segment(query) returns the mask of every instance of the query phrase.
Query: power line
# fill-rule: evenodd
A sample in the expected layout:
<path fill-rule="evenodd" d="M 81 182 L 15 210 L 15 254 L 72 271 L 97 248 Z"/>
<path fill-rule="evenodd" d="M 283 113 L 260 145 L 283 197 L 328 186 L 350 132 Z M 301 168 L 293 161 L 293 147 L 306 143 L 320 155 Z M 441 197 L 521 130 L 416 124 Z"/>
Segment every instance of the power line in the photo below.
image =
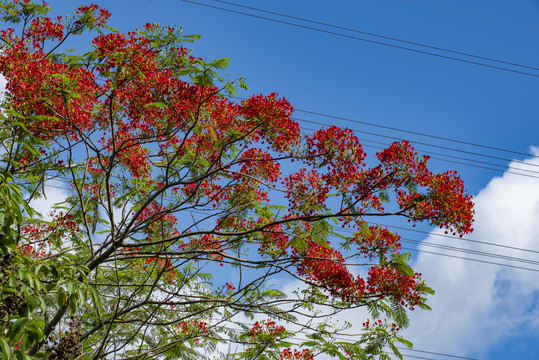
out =
<path fill-rule="evenodd" d="M 474 58 L 503 64 L 535 70 L 539 71 L 538 67 L 529 66 L 507 61 L 477 55 L 460 51 L 457 51 L 435 46 L 425 44 L 388 36 L 378 34 L 341 26 L 317 21 L 272 11 L 265 10 L 235 3 L 222 0 L 213 0 L 213 1 L 260 12 L 279 16 L 323 26 L 352 32 L 402 43 L 445 52 Z"/>
<path fill-rule="evenodd" d="M 463 159 L 472 162 L 472 163 L 467 163 L 464 162 L 446 159 L 430 156 L 430 154 L 437 154 L 433 152 L 415 149 L 426 154 L 429 154 L 430 159 L 462 165 L 494 171 L 500 173 L 506 173 L 521 176 L 539 179 L 539 176 L 530 175 L 512 171 L 510 169 L 513 169 L 528 172 L 535 173 L 539 173 L 538 171 L 529 170 L 518 168 L 510 168 L 506 171 L 507 165 L 488 163 L 487 164 L 500 167 L 501 168 L 493 168 L 480 165 L 472 164 L 473 163 L 485 163 L 481 161 L 472 159 L 458 157 L 450 155 L 444 154 L 439 154 L 439 155 L 451 158 Z M 358 139 L 363 141 L 362 146 L 376 149 L 381 150 L 385 149 L 385 147 L 379 146 L 370 145 L 366 145 L 365 142 L 378 143 L 387 146 L 388 144 L 383 143 L 365 139 Z M 313 131 L 317 131 L 314 129 L 304 127 L 303 129 Z M 534 164 L 529 164 L 527 165 L 539 166 Z M 360 131 L 354 130 L 352 130 L 358 132 Z M 383 134 L 378 136 L 384 136 Z"/>
<path fill-rule="evenodd" d="M 515 172 L 507 171 L 507 165 L 501 164 L 492 163 L 474 159 L 439 153 L 428 151 L 427 153 L 430 155 L 435 155 L 442 156 L 450 158 L 473 162 L 474 163 L 489 165 L 499 167 L 499 169 L 484 167 L 486 169 L 492 170 L 500 172 L 506 172 L 514 174 L 528 176 L 528 175 L 523 174 Z M 358 138 L 362 143 L 365 147 L 364 143 L 373 143 L 378 144 L 383 146 L 379 146 L 367 145 L 370 147 L 382 149 L 391 144 L 389 144 L 368 139 Z M 513 167 L 509 167 L 509 169 L 527 172 L 530 173 L 534 173 L 539 175 L 539 171 L 530 170 L 526 169 Z M 450 160 L 437 158 L 432 156 L 429 158 L 444 161 L 448 161 Z M 461 164 L 472 166 L 476 166 L 474 164 L 464 163 L 458 162 Z M 424 152 L 424 150 L 416 149 L 420 152 Z M 534 177 L 539 178 L 539 176 L 531 176 Z"/>
<path fill-rule="evenodd" d="M 430 247 L 458 252 L 468 254 L 481 256 L 504 260 L 507 260 L 515 262 L 519 262 L 532 265 L 539 265 L 539 261 L 526 259 L 518 257 L 514 257 L 510 256 L 470 249 L 465 249 L 447 245 L 439 244 L 418 240 L 406 238 L 401 238 L 401 241 L 406 243 L 425 246 Z"/>
<path fill-rule="evenodd" d="M 372 122 L 354 119 L 342 116 L 333 115 L 305 109 L 293 108 L 297 111 L 309 114 L 337 120 L 341 120 L 357 124 L 375 127 L 382 129 L 400 132 L 408 134 L 427 137 L 433 139 L 446 141 L 490 150 L 494 150 L 529 157 L 534 157 L 539 158 L 539 156 L 528 153 L 503 148 L 495 146 L 474 143 L 469 141 L 461 140 L 415 131 L 403 129 L 391 126 L 377 124 Z M 330 126 L 331 124 L 299 119 L 296 118 L 297 120 Z M 232 98 L 240 100 L 246 100 L 248 99 L 237 96 L 232 96 Z M 502 160 L 513 161 L 507 159 Z"/>
<path fill-rule="evenodd" d="M 411 251 L 420 253 L 424 253 L 453 258 L 482 263 L 483 263 L 500 266 L 513 268 L 518 269 L 531 271 L 535 272 L 539 272 L 539 269 L 524 267 L 508 264 L 499 263 L 483 260 L 464 257 L 453 255 L 434 252 L 429 251 L 402 247 L 403 250 Z"/>
<path fill-rule="evenodd" d="M 462 238 L 457 236 L 445 234 L 434 233 L 422 230 L 412 229 L 394 225 L 382 224 L 383 223 L 366 222 L 370 224 L 383 226 L 395 228 L 401 230 L 409 231 L 414 232 L 441 237 L 450 238 L 457 240 L 475 243 L 508 249 L 539 254 L 539 250 L 534 250 L 517 247 L 506 245 L 493 243 L 462 237 Z"/>
<path fill-rule="evenodd" d="M 405 357 L 417 359 L 426 360 L 435 360 L 437 359 L 423 357 L 419 356 L 417 356 L 406 354 L 402 354 L 404 358 Z"/>
<path fill-rule="evenodd" d="M 407 133 L 431 138 L 446 141 L 509 153 L 534 158 L 539 158 L 538 155 L 482 144 L 477 144 L 465 141 L 434 135 L 407 130 L 344 117 L 315 112 L 303 109 L 294 109 L 298 111 L 324 117 L 347 121 L 354 123 L 381 128 L 394 131 Z M 465 158 L 453 155 L 437 153 L 431 151 L 421 150 L 427 154 L 431 154 L 456 159 L 469 161 L 475 163 L 499 167 L 504 169 L 497 169 L 449 160 L 432 157 L 432 159 L 464 165 L 477 167 L 490 170 L 535 178 L 539 178 L 538 176 L 519 173 L 511 170 L 515 170 L 531 173 L 539 174 L 539 171 L 513 167 L 509 167 L 510 170 L 506 170 L 507 166 L 503 164 L 497 164 L 469 158 Z M 416 144 L 482 157 L 508 162 L 513 162 L 532 167 L 539 167 L 539 164 L 533 164 L 523 161 L 496 156 L 444 146 L 412 140 L 413 143 Z M 404 138 L 376 133 L 351 128 L 354 132 L 388 139 L 402 141 Z M 323 122 L 293 117 L 294 120 L 323 126 L 332 126 L 332 124 Z M 387 146 L 387 144 L 368 139 L 358 139 L 364 142 L 371 142 Z M 248 100 L 245 98 L 235 96 L 231 97 L 240 100 Z M 304 128 L 308 130 L 315 131 L 317 130 Z"/>
<path fill-rule="evenodd" d="M 375 127 L 383 129 L 406 133 L 409 134 L 427 137 L 435 139 L 440 140 L 457 143 L 470 146 L 477 147 L 520 155 L 531 157 L 539 157 L 539 156 L 503 148 L 481 144 L 478 144 L 466 141 L 435 135 L 413 131 L 389 126 L 377 124 L 370 122 L 358 120 L 340 116 L 332 115 L 324 113 L 316 112 L 304 109 L 294 109 L 297 111 L 319 116 L 355 123 L 363 125 Z"/>
<path fill-rule="evenodd" d="M 416 144 L 457 152 L 463 153 L 465 154 L 479 156 L 492 159 L 510 162 L 520 163 L 529 166 L 535 167 L 539 167 L 539 164 L 530 164 L 526 162 L 517 160 L 500 157 L 491 155 L 483 154 L 471 151 L 453 148 L 445 146 L 422 142 L 414 140 L 413 143 Z M 404 138 L 387 135 L 360 130 L 354 129 L 350 129 L 355 132 L 370 135 L 399 141 L 406 140 Z M 323 126 L 331 126 L 331 124 L 310 120 L 297 118 L 293 118 L 296 120 Z M 534 156 L 529 154 L 526 156 Z"/>
<path fill-rule="evenodd" d="M 364 38 L 360 37 L 322 29 L 275 19 L 257 15 L 220 7 L 189 0 L 183 0 L 181 1 L 201 6 L 207 7 L 251 17 L 288 25 L 310 30 L 329 34 L 352 39 L 389 47 L 408 51 L 421 54 L 433 56 L 446 59 L 485 67 L 534 77 L 539 77 L 539 74 L 532 73 L 483 63 L 459 58 L 451 56 L 439 54 L 417 49 L 407 47 Z"/>
<path fill-rule="evenodd" d="M 412 239 L 401 237 L 401 242 L 405 243 L 409 243 L 417 245 L 425 245 L 425 246 L 467 254 L 476 255 L 496 259 L 512 261 L 532 265 L 539 265 L 539 261 L 527 259 L 520 257 L 515 257 L 471 249 L 465 249 L 453 246 Z M 462 259 L 487 263 L 501 266 L 514 267 L 527 270 L 539 272 L 539 269 L 524 267 L 520 267 L 513 265 L 501 263 L 496 263 L 488 261 L 470 258 L 466 258 L 453 255 L 436 252 L 428 252 L 430 251 L 416 249 L 415 251 Z M 370 222 L 368 223 L 389 227 L 393 226 Z M 340 232 L 355 233 L 351 230 L 344 229 Z M 496 246 L 499 244 L 487 243 L 489 242 L 481 242 L 484 244 Z M 517 249 L 536 253 L 537 251 L 522 249 Z M 401 249 L 410 250 L 409 248 L 403 248 Z M 505 245 L 500 247 L 506 247 Z"/>
<path fill-rule="evenodd" d="M 460 356 L 443 353 L 429 351 L 414 349 L 410 349 L 401 347 L 397 347 L 398 349 L 403 350 L 419 352 L 427 354 L 438 355 L 459 359 L 470 360 L 477 360 L 479 359 L 468 357 Z M 409 355 L 403 354 L 403 356 L 411 356 Z"/>
<path fill-rule="evenodd" d="M 530 173 L 539 173 L 538 171 L 529 170 L 520 168 L 509 167 L 508 171 L 506 165 L 489 163 L 473 159 L 459 157 L 451 155 L 435 153 L 416 148 L 416 150 L 428 155 L 431 160 L 435 160 L 473 167 L 493 171 L 500 173 L 504 173 L 527 177 L 532 178 L 539 179 L 539 176 L 537 176 L 511 171 L 511 169 L 523 171 Z M 366 145 L 365 142 L 376 143 L 386 146 L 390 145 L 372 140 L 360 139 L 363 142 L 361 146 L 382 150 L 386 148 L 382 146 Z M 430 156 L 430 154 L 436 154 L 450 158 L 462 159 L 473 163 L 469 163 Z M 476 164 L 482 164 L 489 164 L 500 168 L 493 168 Z M 302 129 L 314 132 L 317 129 L 305 128 Z M 532 166 L 539 166 L 539 165 L 522 162 L 523 163 Z M 388 137 L 384 135 L 376 135 L 382 137 Z M 509 161 L 520 162 L 516 160 L 506 160 Z M 363 132 L 361 131 L 351 129 L 356 132 Z M 473 153 L 480 156 L 483 154 Z M 393 139 L 399 139 L 398 137 Z M 459 151 L 454 149 L 453 149 L 455 151 Z"/>

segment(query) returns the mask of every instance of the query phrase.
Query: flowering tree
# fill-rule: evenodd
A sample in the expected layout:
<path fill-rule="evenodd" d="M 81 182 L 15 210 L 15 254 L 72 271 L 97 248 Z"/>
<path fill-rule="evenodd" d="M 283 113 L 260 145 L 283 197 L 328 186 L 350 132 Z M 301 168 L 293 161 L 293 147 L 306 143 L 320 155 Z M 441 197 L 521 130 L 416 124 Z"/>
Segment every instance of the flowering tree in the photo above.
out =
<path fill-rule="evenodd" d="M 366 155 L 352 130 L 330 127 L 302 136 L 288 101 L 275 94 L 253 96 L 238 104 L 227 98 L 242 81 L 224 84 L 218 73 L 227 65 L 226 58 L 209 62 L 194 57 L 184 45 L 194 40 L 173 28 L 150 24 L 124 35 L 105 24 L 111 14 L 95 5 L 81 6 L 70 17 L 47 18 L 49 7 L 26 0 L 1 0 L 0 7 L 3 20 L 14 25 L 1 31 L 0 71 L 7 81 L 1 116 L 0 223 L 0 355 L 4 358 L 94 359 L 103 358 L 134 359 L 194 359 L 204 357 L 248 359 L 311 359 L 320 356 L 359 360 L 375 355 L 384 358 L 387 345 L 398 355 L 394 342 L 411 345 L 399 336 L 399 327 L 407 326 L 406 309 L 428 308 L 424 300 L 432 291 L 408 265 L 409 255 L 400 253 L 400 236 L 383 227 L 367 223 L 382 216 L 404 217 L 413 222 L 425 222 L 462 234 L 472 231 L 473 204 L 454 171 L 435 175 L 407 142 L 397 142 L 376 155 L 376 164 L 367 167 Z M 347 324 L 332 321 L 339 312 L 365 307 L 375 321 L 363 323 L 363 334 L 342 341 Z M 49 214 L 39 214 L 31 206 L 33 200 L 47 195 L 49 184 L 66 187 L 66 195 Z M 67 38 L 90 32 L 96 34 L 87 53 L 61 52 Z M 282 283 L 296 284 L 296 292 L 283 292 Z"/>

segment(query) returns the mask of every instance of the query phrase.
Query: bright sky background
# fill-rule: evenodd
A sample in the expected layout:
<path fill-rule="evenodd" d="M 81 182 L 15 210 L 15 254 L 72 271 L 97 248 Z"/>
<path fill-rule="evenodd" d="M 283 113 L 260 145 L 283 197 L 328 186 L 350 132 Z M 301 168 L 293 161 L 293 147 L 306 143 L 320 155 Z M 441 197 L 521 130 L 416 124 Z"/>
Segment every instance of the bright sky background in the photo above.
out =
<path fill-rule="evenodd" d="M 386 43 L 530 73 L 534 76 L 475 65 L 222 11 L 177 0 L 132 0 L 128 1 L 96 1 L 113 13 L 110 24 L 122 31 L 129 31 L 148 22 L 182 25 L 185 34 L 202 34 L 202 40 L 193 45 L 195 56 L 210 59 L 225 57 L 231 58 L 230 79 L 245 78 L 251 90 L 241 94 L 278 92 L 299 109 L 514 151 L 519 153 L 509 153 L 319 116 L 297 111 L 297 118 L 349 127 L 355 130 L 408 139 L 424 152 L 450 155 L 453 162 L 432 160 L 437 170 L 456 169 L 461 174 L 469 191 L 477 197 L 476 232 L 467 238 L 500 245 L 539 251 L 539 156 L 532 146 L 539 146 L 539 101 L 539 0 L 461 0 L 356 0 L 352 1 L 262 0 L 233 0 L 240 4 L 366 32 L 537 68 L 536 70 L 479 59 L 262 13 L 208 0 L 195 0 L 211 5 Z M 420 250 L 511 265 L 536 270 L 531 271 L 424 253 L 414 255 L 414 266 L 438 292 L 430 302 L 433 312 L 415 312 L 405 336 L 414 342 L 419 350 L 485 360 L 539 358 L 539 298 L 538 265 L 439 249 L 422 244 Z M 402 232 L 402 236 L 421 241 L 539 261 L 539 254 L 420 233 Z M 71 0 L 49 0 L 55 12 L 66 13 L 76 4 Z M 390 139 L 359 132 L 366 145 L 381 146 L 370 141 L 389 143 Z M 456 359 L 438 354 L 407 352 L 412 358 L 434 359 Z M 504 172 L 510 167 L 532 170 L 524 176 Z M 316 124 L 300 122 L 303 128 L 319 128 Z M 377 148 L 365 147 L 367 152 L 376 153 Z M 358 315 L 357 321 L 360 325 L 365 319 Z M 441 149 L 417 143 L 434 144 Z M 491 157 L 479 157 L 477 152 Z"/>

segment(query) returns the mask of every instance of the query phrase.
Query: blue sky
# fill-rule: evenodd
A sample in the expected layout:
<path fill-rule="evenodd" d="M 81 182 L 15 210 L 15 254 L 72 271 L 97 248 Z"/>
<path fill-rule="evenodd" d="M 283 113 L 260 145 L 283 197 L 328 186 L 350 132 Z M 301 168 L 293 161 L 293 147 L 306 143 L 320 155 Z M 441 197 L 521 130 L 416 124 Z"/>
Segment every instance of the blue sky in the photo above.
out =
<path fill-rule="evenodd" d="M 286 97 L 296 108 L 498 148 L 510 149 L 521 154 L 503 152 L 318 116 L 298 111 L 297 118 L 343 126 L 380 135 L 359 134 L 370 145 L 380 146 L 369 141 L 390 142 L 385 136 L 400 137 L 444 147 L 438 148 L 417 144 L 418 149 L 464 158 L 451 158 L 452 162 L 432 160 L 437 170 L 455 169 L 460 172 L 470 193 L 478 195 L 477 232 L 468 238 L 528 249 L 539 249 L 535 220 L 539 215 L 539 179 L 504 173 L 513 159 L 512 167 L 538 171 L 539 160 L 530 153 L 532 145 L 538 146 L 539 108 L 539 71 L 459 56 L 459 58 L 531 73 L 537 76 L 519 74 L 365 42 L 195 5 L 179 0 L 133 0 L 128 1 L 95 1 L 113 13 L 110 24 L 122 31 L 129 31 L 148 22 L 181 25 L 185 34 L 202 34 L 202 40 L 193 45 L 195 56 L 211 59 L 225 57 L 231 58 L 230 79 L 245 78 L 251 90 L 240 94 L 277 92 Z M 482 359 L 539 359 L 539 288 L 535 272 L 423 253 L 413 258 L 416 266 L 438 291 L 432 312 L 417 314 L 407 335 L 421 350 Z M 404 40 L 539 68 L 539 1 L 463 0 L 444 1 L 428 0 L 377 0 L 335 1 L 233 0 L 240 4 Z M 415 239 L 469 249 L 533 259 L 534 254 L 416 233 L 409 235 Z M 72 0 L 50 0 L 55 12 L 66 13 L 74 5 Z M 387 40 L 295 21 L 293 22 L 377 41 Z M 210 5 L 269 16 L 209 0 L 195 0 Z M 420 249 L 470 258 L 475 256 L 421 246 Z M 409 352 L 410 355 L 433 359 L 451 359 L 440 355 Z M 491 262 L 510 263 L 505 260 L 480 258 Z M 512 263 L 517 266 L 533 268 L 532 264 Z M 393 45 L 410 46 L 396 41 L 386 41 Z M 301 122 L 301 126 L 311 128 L 319 126 Z M 481 167 L 500 169 L 495 172 Z M 365 147 L 371 153 L 379 150 Z M 479 157 L 478 152 L 491 157 Z M 293 20 L 270 16 L 285 21 Z"/>

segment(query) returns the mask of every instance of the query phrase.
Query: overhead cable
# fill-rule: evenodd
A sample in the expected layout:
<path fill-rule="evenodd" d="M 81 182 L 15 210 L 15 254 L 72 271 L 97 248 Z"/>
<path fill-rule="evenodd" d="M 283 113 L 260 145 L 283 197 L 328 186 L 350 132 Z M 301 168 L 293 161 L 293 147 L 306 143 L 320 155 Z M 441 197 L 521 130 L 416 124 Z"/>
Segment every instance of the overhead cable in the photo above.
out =
<path fill-rule="evenodd" d="M 360 124 L 382 128 L 390 130 L 428 137 L 435 139 L 447 141 L 488 149 L 515 154 L 533 158 L 539 158 L 538 155 L 511 150 L 498 147 L 480 144 L 475 144 L 470 142 L 434 135 L 406 130 L 393 127 L 376 124 L 369 122 L 320 113 L 302 109 L 295 109 L 298 111 L 330 118 L 338 119 Z M 431 158 L 437 160 L 450 162 L 458 164 L 472 166 L 490 170 L 537 178 L 537 176 L 522 174 L 514 171 L 514 170 L 538 174 L 538 171 L 514 167 L 510 167 L 508 171 L 504 170 L 508 167 L 502 164 L 497 164 L 469 158 L 465 158 L 453 155 L 437 153 L 425 150 L 420 150 L 426 154 L 442 156 L 450 158 L 468 161 L 481 164 L 499 167 L 503 169 L 496 169 L 443 159 Z M 411 140 L 412 143 L 466 154 L 498 160 L 511 163 L 512 162 L 526 165 L 532 167 L 539 167 L 539 164 L 531 164 L 528 162 L 496 156 L 444 146 Z M 352 129 L 354 132 L 394 140 L 401 141 L 406 139 L 399 137 L 365 131 L 357 129 Z M 332 124 L 323 122 L 293 117 L 293 119 L 299 122 L 303 122 L 323 126 L 332 126 Z M 358 139 L 364 142 L 369 142 L 376 143 L 387 146 L 387 144 L 368 139 Z M 239 100 L 246 100 L 245 98 L 234 96 L 232 97 Z M 303 128 L 312 131 L 316 131 L 316 129 Z"/>
<path fill-rule="evenodd" d="M 404 250 L 415 252 L 431 254 L 441 256 L 459 259 L 476 262 L 483 263 L 500 266 L 507 267 L 535 272 L 539 272 L 539 269 L 524 267 L 508 264 L 494 262 L 483 260 L 453 255 L 434 252 L 423 250 L 402 247 L 403 251 Z"/>
<path fill-rule="evenodd" d="M 425 241 L 406 238 L 401 238 L 402 242 L 411 244 L 418 245 L 435 248 L 443 250 L 447 250 L 467 254 L 475 255 L 497 259 L 525 263 L 523 264 L 535 265 L 539 266 L 539 261 L 504 255 L 470 249 L 466 249 L 447 245 L 439 244 L 434 243 Z"/>
<path fill-rule="evenodd" d="M 322 29 L 271 18 L 220 7 L 190 0 L 181 0 L 185 2 L 197 5 L 217 9 L 223 11 L 229 12 L 260 19 L 315 31 L 352 39 L 389 47 L 408 51 L 421 54 L 433 56 L 446 59 L 480 66 L 519 74 L 534 77 L 539 77 L 539 74 L 503 67 L 455 57 L 453 56 L 444 55 L 407 47 L 364 38 L 360 37 Z"/>
<path fill-rule="evenodd" d="M 498 147 L 474 143 L 466 141 L 435 135 L 413 131 L 389 126 L 377 124 L 370 122 L 339 116 L 333 115 L 302 109 L 294 109 L 297 111 L 319 116 L 360 124 L 368 126 L 376 127 L 389 130 L 406 133 L 414 135 L 422 136 L 445 141 L 457 143 L 470 146 L 477 147 L 520 155 L 531 157 L 539 157 L 539 156 L 526 153 Z"/>
<path fill-rule="evenodd" d="M 347 117 L 339 116 L 325 113 L 317 112 L 305 109 L 295 108 L 295 112 L 301 112 L 313 115 L 340 120 L 373 127 L 399 132 L 431 138 L 433 139 L 446 141 L 476 147 L 519 155 L 529 157 L 534 157 L 539 158 L 539 155 L 532 154 L 499 147 L 482 144 L 479 144 L 467 141 L 451 138 L 425 133 L 379 124 L 362 120 L 354 119 Z M 332 124 L 297 118 L 294 118 L 300 121 L 304 121 L 326 126 L 331 126 Z M 246 98 L 235 96 L 231 97 L 240 100 L 247 100 Z M 512 161 L 512 160 L 502 158 L 503 160 Z M 384 135 L 375 134 L 378 136 L 382 136 L 387 137 Z M 397 140 L 402 138 L 393 138 Z M 448 149 L 454 150 L 452 147 Z"/>
<path fill-rule="evenodd" d="M 428 354 L 437 355 L 459 359 L 470 360 L 477 360 L 479 359 L 469 357 L 459 356 L 445 353 L 428 351 L 425 350 L 411 349 L 397 346 L 398 349 L 402 350 L 413 351 Z M 409 355 L 403 354 L 403 356 L 411 356 Z"/>
<path fill-rule="evenodd" d="M 539 167 L 539 164 L 532 164 L 522 161 L 511 159 L 490 155 L 459 149 L 449 147 L 445 146 L 422 142 L 413 140 L 415 141 L 410 141 L 416 144 L 437 148 L 472 155 L 493 159 L 510 162 L 513 162 L 527 165 L 528 166 Z M 403 138 L 387 135 L 376 133 L 355 129 L 350 129 L 355 132 L 399 141 L 407 140 Z M 302 119 L 295 117 L 295 120 L 314 124 L 324 126 L 330 126 L 330 124 L 325 123 L 306 119 Z M 529 154 L 526 156 L 534 156 Z"/>
<path fill-rule="evenodd" d="M 481 56 L 465 52 L 448 49 L 416 42 L 406 40 L 374 33 L 327 23 L 281 13 L 239 4 L 222 0 L 214 0 L 212 1 L 252 10 L 268 14 L 276 15 L 287 18 L 324 26 L 337 29 L 361 34 L 393 41 L 397 42 L 445 52 L 493 62 L 539 71 L 539 67 L 530 66 L 488 57 Z"/>
<path fill-rule="evenodd" d="M 367 222 L 369 224 L 395 228 L 401 230 L 408 231 L 430 235 L 439 237 L 450 238 L 461 241 L 476 243 L 507 249 L 520 251 L 533 253 L 535 254 L 539 254 L 539 250 L 535 250 L 523 248 L 507 245 L 488 242 L 478 240 L 469 238 L 446 234 L 442 234 L 438 233 L 403 227 L 394 225 L 390 225 L 377 222 Z"/>
<path fill-rule="evenodd" d="M 446 159 L 442 159 L 433 157 L 430 155 L 434 155 L 446 157 L 453 159 L 468 161 L 472 162 L 473 164 L 461 163 L 462 164 L 467 164 L 471 166 L 475 166 L 474 164 L 480 164 L 495 166 L 500 169 L 490 168 L 486 169 L 504 172 L 507 170 L 507 165 L 488 162 L 483 161 L 469 158 L 446 154 L 429 151 L 428 152 L 420 149 L 415 149 L 421 153 L 428 154 L 432 159 L 436 159 L 442 161 L 446 161 Z M 362 146 L 366 143 L 372 143 L 377 144 L 382 146 L 377 146 L 369 145 L 369 147 L 384 149 L 391 144 L 362 138 L 357 139 L 362 142 Z M 521 168 L 513 167 L 509 168 L 513 170 L 523 171 L 529 173 L 539 174 L 539 171 L 531 170 Z M 510 172 L 512 173 L 521 175 L 518 173 Z"/>
<path fill-rule="evenodd" d="M 430 156 L 433 152 L 420 149 L 415 149 L 420 152 L 426 155 L 429 155 L 429 159 L 435 160 L 473 167 L 493 171 L 532 178 L 539 179 L 539 176 L 511 171 L 511 169 L 523 171 L 530 173 L 539 173 L 536 171 L 519 168 L 508 167 L 510 168 L 507 171 L 507 166 L 502 164 L 486 163 L 489 164 L 500 168 L 493 168 L 477 164 L 485 163 L 481 161 L 473 159 L 459 157 L 451 155 L 443 154 L 436 153 L 436 154 L 450 158 L 463 159 L 473 163 L 465 163 L 465 162 Z M 377 143 L 387 146 L 390 144 L 385 144 L 383 143 L 365 139 L 358 139 L 363 141 L 362 146 L 376 149 L 381 150 L 387 148 L 382 146 L 368 145 L 364 142 Z M 307 128 L 304 127 L 303 130 L 316 131 L 315 129 Z M 528 165 L 535 166 L 539 166 L 539 165 L 525 163 Z M 352 130 L 356 132 L 362 132 L 357 130 Z M 379 136 L 386 137 L 385 135 L 377 135 Z M 477 155 L 481 155 L 482 154 L 473 153 Z M 516 160 L 512 160 L 516 162 Z"/>

